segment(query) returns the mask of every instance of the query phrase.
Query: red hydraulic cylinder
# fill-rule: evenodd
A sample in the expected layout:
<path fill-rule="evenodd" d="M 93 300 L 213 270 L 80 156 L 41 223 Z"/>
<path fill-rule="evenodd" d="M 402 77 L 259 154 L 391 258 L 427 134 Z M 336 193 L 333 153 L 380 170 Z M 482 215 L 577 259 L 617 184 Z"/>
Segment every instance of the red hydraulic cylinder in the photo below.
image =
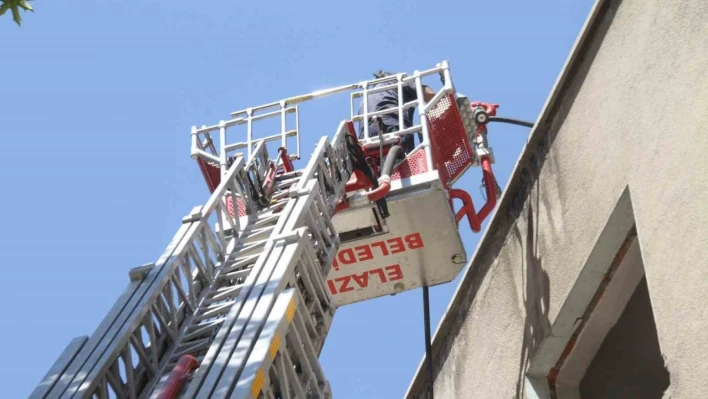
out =
<path fill-rule="evenodd" d="M 487 201 L 477 215 L 480 224 L 489 215 L 496 205 L 497 201 L 496 194 L 496 187 L 490 161 L 487 156 L 481 158 L 481 164 L 483 171 L 483 176 L 485 184 Z"/>
<path fill-rule="evenodd" d="M 483 170 L 483 176 L 486 190 L 487 200 L 485 204 L 477 214 L 471 197 L 466 191 L 459 189 L 449 189 L 451 199 L 458 199 L 462 201 L 463 205 L 456 214 L 456 221 L 458 222 L 466 215 L 469 221 L 472 231 L 476 233 L 481 230 L 481 223 L 490 213 L 495 206 L 497 200 L 493 174 L 489 160 L 486 156 L 481 159 L 481 163 Z"/>
<path fill-rule="evenodd" d="M 171 372 L 165 385 L 157 399 L 174 399 L 180 391 L 184 382 L 187 378 L 192 370 L 197 368 L 199 365 L 198 361 L 192 355 L 183 355 L 180 359 L 173 370 Z"/>

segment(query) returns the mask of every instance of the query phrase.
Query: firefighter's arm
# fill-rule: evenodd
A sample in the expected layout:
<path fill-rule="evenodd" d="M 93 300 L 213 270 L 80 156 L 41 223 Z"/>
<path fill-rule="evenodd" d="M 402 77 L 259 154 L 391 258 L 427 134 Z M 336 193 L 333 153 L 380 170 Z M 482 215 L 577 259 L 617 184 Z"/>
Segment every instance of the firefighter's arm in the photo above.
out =
<path fill-rule="evenodd" d="M 435 96 L 435 92 L 429 87 L 425 85 L 422 85 L 424 93 L 424 96 L 423 96 L 426 103 L 431 101 L 431 99 Z"/>
<path fill-rule="evenodd" d="M 424 102 L 428 103 L 434 97 L 436 93 L 429 86 L 422 84 Z M 410 99 L 412 100 L 417 98 L 416 86 L 413 82 L 411 82 L 403 89 L 406 90 Z"/>

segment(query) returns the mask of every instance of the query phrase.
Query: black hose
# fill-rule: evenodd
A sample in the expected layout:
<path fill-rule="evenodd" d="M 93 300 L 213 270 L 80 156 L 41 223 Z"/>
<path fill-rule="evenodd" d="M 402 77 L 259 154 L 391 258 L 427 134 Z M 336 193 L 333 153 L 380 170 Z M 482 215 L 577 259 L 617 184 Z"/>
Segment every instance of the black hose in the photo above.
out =
<path fill-rule="evenodd" d="M 426 364 L 426 370 L 428 399 L 433 399 L 434 389 L 434 376 L 431 340 L 430 325 L 429 297 L 428 286 L 424 284 L 423 289 L 424 313 L 425 340 Z"/>
<path fill-rule="evenodd" d="M 489 117 L 489 122 L 499 122 L 512 124 L 526 127 L 533 128 L 534 124 L 530 122 L 515 119 L 511 118 L 499 117 Z"/>
<path fill-rule="evenodd" d="M 365 156 L 353 137 L 348 135 L 347 136 L 347 143 L 348 149 L 353 161 L 354 168 L 360 170 L 372 183 L 374 188 L 378 188 L 378 182 L 371 167 L 367 162 Z"/>
<path fill-rule="evenodd" d="M 385 175 L 390 176 L 392 172 L 395 165 L 396 160 L 404 157 L 404 153 L 402 147 L 398 145 L 393 145 L 390 149 L 384 161 L 381 171 L 380 175 Z"/>
<path fill-rule="evenodd" d="M 352 158 L 354 168 L 360 170 L 371 182 L 374 189 L 379 187 L 378 181 L 371 166 L 367 161 L 367 159 L 353 136 L 346 135 L 348 150 Z M 390 216 L 385 198 L 382 198 L 376 201 L 377 207 L 383 218 L 387 218 Z"/>

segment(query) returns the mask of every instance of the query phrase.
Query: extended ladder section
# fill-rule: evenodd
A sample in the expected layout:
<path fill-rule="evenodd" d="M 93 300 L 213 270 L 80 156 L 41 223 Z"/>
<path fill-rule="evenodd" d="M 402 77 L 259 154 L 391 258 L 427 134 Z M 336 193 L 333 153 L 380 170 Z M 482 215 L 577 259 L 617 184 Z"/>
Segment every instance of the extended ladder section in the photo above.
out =
<path fill-rule="evenodd" d="M 282 172 L 277 176 L 271 203 L 261 209 L 252 196 L 243 156 L 236 159 L 206 204 L 187 215 L 174 238 L 157 262 L 131 271 L 131 283 L 92 336 L 74 339 L 32 394 L 31 398 L 160 398 L 168 392 L 191 398 L 244 398 L 248 397 L 325 398 L 330 396 L 328 384 L 317 360 L 334 313 L 324 279 L 338 247 L 338 237 L 331 223 L 335 200 L 340 197 L 352 170 L 341 126 L 331 143 L 322 138 L 304 171 Z M 170 374 L 173 370 L 183 370 L 195 366 L 197 371 L 187 381 Z M 234 215 L 232 204 L 238 202 L 246 207 L 246 216 Z M 266 151 L 261 144 L 255 152 Z"/>
<path fill-rule="evenodd" d="M 332 394 L 318 360 L 337 306 L 453 280 L 466 260 L 457 225 L 463 216 L 484 219 L 496 202 L 490 166 L 494 158 L 486 143 L 486 128 L 476 120 L 496 109 L 474 104 L 455 94 L 446 61 L 436 67 L 409 77 L 404 74 L 312 93 L 233 113 L 231 119 L 192 130 L 192 155 L 197 161 L 212 194 L 205 205 L 192 209 L 157 262 L 130 270 L 129 284 L 91 337 L 74 338 L 30 396 L 37 399 L 78 398 L 165 399 L 178 398 L 330 398 Z M 331 140 L 321 137 L 304 169 L 296 170 L 292 161 L 300 158 L 299 102 L 351 90 L 351 119 L 342 121 Z M 400 103 L 392 109 L 401 121 L 406 110 L 418 106 L 419 122 L 403 129 L 368 138 L 368 121 L 384 112 L 367 112 L 367 96 L 383 90 L 416 91 L 418 100 Z M 471 166 L 483 166 L 489 201 L 478 213 L 464 191 L 450 187 Z M 398 154 L 402 136 L 418 133 L 421 142 L 394 167 L 380 159 L 391 150 Z M 422 77 L 439 75 L 444 87 L 427 102 L 423 101 Z M 241 125 L 247 129 L 237 142 L 231 141 L 226 131 Z M 355 121 L 364 121 L 364 137 L 356 138 Z M 363 99 L 363 113 L 355 115 L 354 99 Z M 451 205 L 455 197 L 465 205 L 456 213 Z M 277 142 L 277 151 L 268 153 L 267 143 Z M 269 120 L 276 129 L 268 133 Z M 254 126 L 265 126 L 263 135 Z"/>

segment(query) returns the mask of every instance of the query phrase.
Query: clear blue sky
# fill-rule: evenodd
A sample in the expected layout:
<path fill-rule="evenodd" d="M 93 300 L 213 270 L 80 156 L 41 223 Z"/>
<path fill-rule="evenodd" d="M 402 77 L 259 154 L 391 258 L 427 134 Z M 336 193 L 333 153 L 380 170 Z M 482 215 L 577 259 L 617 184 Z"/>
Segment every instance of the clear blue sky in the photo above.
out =
<path fill-rule="evenodd" d="M 71 338 L 92 333 L 127 283 L 129 268 L 156 260 L 180 224 L 181 217 L 208 198 L 207 189 L 189 152 L 189 126 L 215 123 L 239 109 L 318 89 L 368 79 L 375 69 L 412 72 L 449 59 L 457 89 L 473 99 L 501 103 L 500 115 L 535 121 L 591 7 L 593 0 L 402 2 L 363 1 L 343 3 L 329 1 L 253 2 L 158 0 L 131 2 L 107 0 L 74 2 L 34 1 L 35 14 L 25 13 L 23 27 L 14 26 L 8 13 L 0 19 L 0 35 L 3 39 L 0 96 L 0 128 L 4 136 L 0 161 L 0 206 L 3 210 L 0 250 L 2 266 L 0 337 L 4 343 L 0 374 L 3 398 L 21 398 L 29 394 Z M 320 359 L 337 398 L 397 398 L 403 395 L 424 353 L 421 290 L 340 308 Z M 496 124 L 490 137 L 497 156 L 496 172 L 501 186 L 505 185 L 530 130 L 525 128 Z M 329 116 L 325 124 L 310 119 L 302 136 L 304 165 L 315 140 L 331 133 L 347 113 L 346 102 L 322 108 Z M 433 327 L 440 321 L 459 279 L 430 290 Z M 458 185 L 471 192 L 480 206 L 480 169 L 472 169 Z M 460 229 L 470 257 L 479 239 L 466 226 Z"/>

